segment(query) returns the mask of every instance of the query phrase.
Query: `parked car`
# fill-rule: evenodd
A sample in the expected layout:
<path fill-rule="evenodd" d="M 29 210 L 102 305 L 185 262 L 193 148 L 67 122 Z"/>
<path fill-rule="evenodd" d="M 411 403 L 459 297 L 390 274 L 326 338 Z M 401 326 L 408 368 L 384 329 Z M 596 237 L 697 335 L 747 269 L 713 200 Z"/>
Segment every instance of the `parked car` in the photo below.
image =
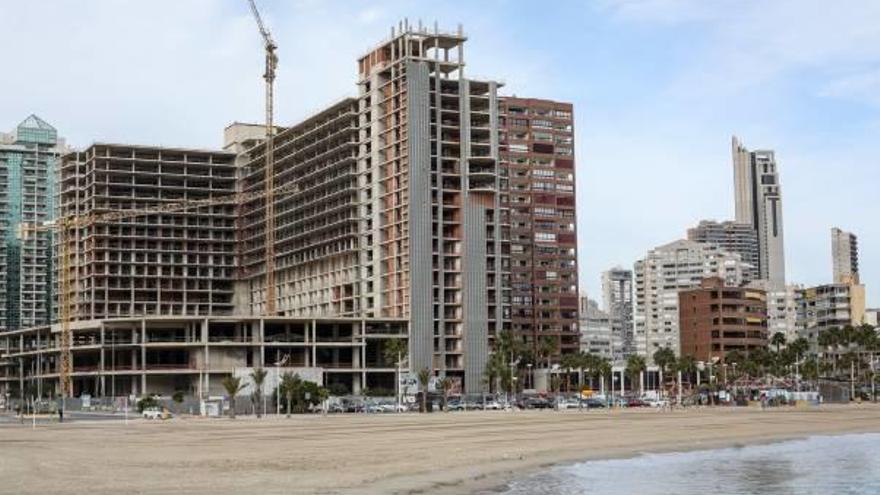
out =
<path fill-rule="evenodd" d="M 452 411 L 460 411 L 464 409 L 464 404 L 458 399 L 449 399 L 446 405 L 447 410 Z"/>
<path fill-rule="evenodd" d="M 593 409 L 606 408 L 607 404 L 605 400 L 603 400 L 596 398 L 590 398 L 583 400 L 583 406 L 588 409 Z"/>
<path fill-rule="evenodd" d="M 649 403 L 640 399 L 634 398 L 632 398 L 627 401 L 626 407 L 630 408 L 649 407 Z"/>
<path fill-rule="evenodd" d="M 664 399 L 656 399 L 648 401 L 649 406 L 655 408 L 662 408 L 669 407 L 669 401 Z"/>
<path fill-rule="evenodd" d="M 171 418 L 171 413 L 167 409 L 158 407 L 150 407 L 143 410 L 142 415 L 144 419 L 162 419 L 162 420 Z"/>
<path fill-rule="evenodd" d="M 520 407 L 524 409 L 547 409 L 553 407 L 552 403 L 546 399 L 539 397 L 532 397 L 524 399 L 520 402 Z"/>
<path fill-rule="evenodd" d="M 488 400 L 486 401 L 484 406 L 483 406 L 485 410 L 499 410 L 503 409 L 503 407 L 500 403 L 493 399 L 494 400 Z"/>

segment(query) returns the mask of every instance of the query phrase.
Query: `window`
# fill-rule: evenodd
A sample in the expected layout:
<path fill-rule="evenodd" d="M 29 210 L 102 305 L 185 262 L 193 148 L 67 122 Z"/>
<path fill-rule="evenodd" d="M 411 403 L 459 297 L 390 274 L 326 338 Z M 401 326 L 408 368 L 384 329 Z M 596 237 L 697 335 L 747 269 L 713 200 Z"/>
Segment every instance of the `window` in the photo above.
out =
<path fill-rule="evenodd" d="M 556 235 L 552 233 L 537 232 L 535 235 L 535 242 L 556 242 Z"/>
<path fill-rule="evenodd" d="M 509 147 L 509 151 L 513 153 L 524 153 L 528 152 L 528 146 L 525 144 L 510 144 Z"/>
<path fill-rule="evenodd" d="M 535 128 L 539 128 L 552 129 L 553 125 L 551 121 L 540 119 L 534 119 L 531 123 L 531 127 Z"/>

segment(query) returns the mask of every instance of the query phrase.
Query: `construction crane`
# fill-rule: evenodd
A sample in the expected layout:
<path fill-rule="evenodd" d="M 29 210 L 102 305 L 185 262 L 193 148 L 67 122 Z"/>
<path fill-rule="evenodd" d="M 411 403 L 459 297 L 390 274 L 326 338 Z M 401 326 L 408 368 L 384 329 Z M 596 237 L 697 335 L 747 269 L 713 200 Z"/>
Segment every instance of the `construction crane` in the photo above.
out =
<path fill-rule="evenodd" d="M 251 10 L 264 41 L 265 57 L 265 71 L 263 77 L 265 81 L 265 162 L 264 166 L 265 200 L 265 295 L 264 314 L 270 316 L 275 314 L 276 300 L 275 275 L 275 219 L 274 186 L 274 87 L 275 74 L 278 59 L 275 53 L 277 47 L 269 32 L 264 25 L 254 0 L 248 0 Z"/>
<path fill-rule="evenodd" d="M 71 349 L 72 335 L 71 324 L 76 314 L 76 301 L 71 305 L 71 296 L 79 289 L 73 286 L 71 275 L 72 260 L 79 258 L 79 243 L 76 238 L 76 233 L 79 229 L 88 228 L 99 222 L 113 222 L 148 215 L 182 212 L 187 210 L 225 204 L 238 205 L 266 197 L 267 191 L 258 190 L 197 200 L 190 200 L 134 209 L 129 209 L 79 216 L 67 215 L 55 221 L 42 224 L 20 224 L 18 236 L 23 239 L 36 232 L 56 231 L 59 248 L 59 321 L 61 328 L 60 348 L 61 354 L 59 376 L 62 397 L 71 397 L 73 392 L 71 379 L 72 371 L 72 360 Z M 273 197 L 297 192 L 296 184 L 290 183 L 268 192 Z"/>

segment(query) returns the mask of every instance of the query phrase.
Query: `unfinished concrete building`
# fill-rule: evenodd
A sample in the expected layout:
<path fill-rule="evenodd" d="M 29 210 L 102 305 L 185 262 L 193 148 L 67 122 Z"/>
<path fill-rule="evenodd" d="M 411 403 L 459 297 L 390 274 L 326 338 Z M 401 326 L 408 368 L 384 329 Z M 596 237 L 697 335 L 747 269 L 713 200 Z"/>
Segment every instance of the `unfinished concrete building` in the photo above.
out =
<path fill-rule="evenodd" d="M 483 390 L 483 374 L 489 351 L 489 339 L 505 320 L 502 301 L 503 277 L 498 172 L 497 82 L 466 79 L 463 32 L 447 33 L 404 25 L 358 61 L 360 151 L 359 155 L 361 239 L 361 306 L 366 317 L 405 318 L 410 321 L 410 369 L 425 369 L 460 381 L 468 393 Z"/>
<path fill-rule="evenodd" d="M 120 317 L 160 315 L 223 315 L 232 313 L 233 282 L 235 275 L 235 204 L 219 204 L 181 211 L 153 214 L 112 221 L 96 221 L 70 233 L 67 237 L 71 258 L 69 278 L 71 283 L 70 311 L 75 321 Z M 229 196 L 235 192 L 235 155 L 225 152 L 111 144 L 95 144 L 83 151 L 62 156 L 59 173 L 59 217 L 74 215 L 80 217 L 123 210 L 151 208 L 164 204 Z"/>
<path fill-rule="evenodd" d="M 276 311 L 283 316 L 355 316 L 358 312 L 358 204 L 357 159 L 358 149 L 357 100 L 347 98 L 279 133 L 275 138 L 274 183 L 279 186 L 294 184 L 296 188 L 275 197 Z M 236 301 L 240 312 L 262 315 L 265 307 L 265 200 L 259 197 L 239 205 L 239 232 L 240 270 Z M 264 191 L 265 146 L 259 144 L 245 152 L 239 188 L 244 192 Z"/>
<path fill-rule="evenodd" d="M 540 99 L 504 97 L 500 105 L 501 149 L 500 153 L 503 191 L 502 202 L 509 225 L 511 324 L 516 335 L 536 352 L 542 349 L 542 340 L 550 339 L 554 348 L 553 356 L 579 351 L 576 212 L 573 108 L 571 104 Z"/>
<path fill-rule="evenodd" d="M 72 384 L 74 397 L 86 394 L 96 397 L 156 394 L 167 396 L 180 392 L 193 397 L 223 396 L 222 378 L 233 373 L 246 376 L 252 368 L 261 367 L 274 373 L 294 372 L 325 385 L 340 384 L 353 393 L 361 393 L 364 387 L 392 383 L 396 364 L 386 361 L 381 350 L 384 340 L 406 337 L 407 322 L 403 320 L 343 318 L 325 319 L 239 317 L 151 317 L 117 318 L 74 322 L 71 352 L 73 360 Z M 0 392 L 17 398 L 23 390 L 37 397 L 55 397 L 59 390 L 60 336 L 56 325 L 33 327 L 6 333 L 0 341 L 0 354 L 5 364 L 0 371 Z"/>

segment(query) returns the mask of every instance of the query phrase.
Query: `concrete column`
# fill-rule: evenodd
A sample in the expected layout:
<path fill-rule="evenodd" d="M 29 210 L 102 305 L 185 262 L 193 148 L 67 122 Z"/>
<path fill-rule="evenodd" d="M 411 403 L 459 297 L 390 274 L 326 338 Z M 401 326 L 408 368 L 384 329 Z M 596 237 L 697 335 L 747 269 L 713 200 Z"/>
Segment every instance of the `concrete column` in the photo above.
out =
<path fill-rule="evenodd" d="M 147 367 L 146 358 L 146 349 L 145 345 L 147 341 L 146 336 L 146 323 L 145 319 L 141 319 L 141 369 L 142 370 L 141 377 L 141 393 L 143 394 L 147 393 L 147 379 L 145 371 Z"/>

